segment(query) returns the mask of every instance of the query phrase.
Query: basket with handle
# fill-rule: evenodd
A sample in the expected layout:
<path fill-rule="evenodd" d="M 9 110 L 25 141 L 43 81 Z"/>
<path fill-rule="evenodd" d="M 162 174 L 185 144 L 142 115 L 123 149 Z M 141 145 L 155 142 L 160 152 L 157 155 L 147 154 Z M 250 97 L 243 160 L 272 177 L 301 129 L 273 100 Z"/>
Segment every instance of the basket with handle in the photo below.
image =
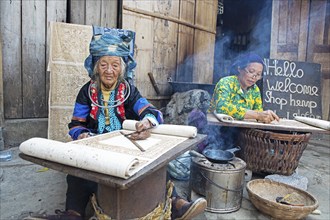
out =
<path fill-rule="evenodd" d="M 261 172 L 285 175 L 291 175 L 298 166 L 301 156 L 307 145 L 311 135 L 310 133 L 300 133 L 278 132 L 255 129 L 241 129 L 238 140 L 239 144 L 242 148 L 239 156 L 247 163 L 247 168 L 253 172 Z"/>

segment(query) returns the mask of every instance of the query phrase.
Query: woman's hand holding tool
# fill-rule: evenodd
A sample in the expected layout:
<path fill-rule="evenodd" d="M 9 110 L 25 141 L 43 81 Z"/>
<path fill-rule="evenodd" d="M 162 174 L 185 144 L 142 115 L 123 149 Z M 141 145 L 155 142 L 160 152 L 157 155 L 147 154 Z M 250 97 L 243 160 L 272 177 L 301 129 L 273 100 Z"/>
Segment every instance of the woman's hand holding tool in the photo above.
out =
<path fill-rule="evenodd" d="M 148 119 L 144 119 L 141 121 L 137 122 L 135 126 L 136 128 L 136 132 L 134 132 L 129 135 L 128 135 L 130 139 L 135 140 L 142 140 L 146 139 L 151 136 L 150 129 L 154 128 L 153 127 L 153 126 Z"/>
<path fill-rule="evenodd" d="M 265 110 L 267 111 L 258 112 L 257 115 L 257 121 L 265 123 L 272 123 L 270 122 L 277 120 L 275 121 L 279 121 L 280 119 L 274 112 L 270 110 Z"/>

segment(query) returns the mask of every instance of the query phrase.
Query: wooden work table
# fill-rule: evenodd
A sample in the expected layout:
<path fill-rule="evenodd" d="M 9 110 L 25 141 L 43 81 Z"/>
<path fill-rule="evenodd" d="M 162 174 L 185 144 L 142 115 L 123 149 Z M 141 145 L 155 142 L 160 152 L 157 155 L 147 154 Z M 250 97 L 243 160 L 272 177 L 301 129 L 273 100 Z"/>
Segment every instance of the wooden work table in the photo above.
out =
<path fill-rule="evenodd" d="M 34 157 L 21 153 L 18 155 L 23 159 L 40 165 L 46 167 L 75 176 L 96 182 L 99 184 L 97 196 L 100 207 L 113 219 L 130 219 L 144 216 L 150 212 L 160 203 L 165 201 L 166 179 L 166 167 L 169 162 L 185 152 L 193 148 L 206 139 L 206 135 L 197 134 L 197 137 L 186 140 L 164 154 L 157 160 L 153 162 L 139 171 L 134 175 L 128 179 L 123 179 L 70 166 Z"/>
<path fill-rule="evenodd" d="M 214 115 L 215 114 L 208 114 L 207 117 L 208 124 L 212 125 L 225 126 L 233 127 L 246 128 L 252 128 L 266 130 L 270 130 L 287 131 L 296 132 L 317 133 L 330 134 L 330 131 L 323 129 L 311 126 L 295 120 L 283 119 L 282 118 L 279 122 L 275 122 L 268 124 L 262 123 L 255 120 L 234 120 L 230 122 L 223 122 L 217 119 Z"/>

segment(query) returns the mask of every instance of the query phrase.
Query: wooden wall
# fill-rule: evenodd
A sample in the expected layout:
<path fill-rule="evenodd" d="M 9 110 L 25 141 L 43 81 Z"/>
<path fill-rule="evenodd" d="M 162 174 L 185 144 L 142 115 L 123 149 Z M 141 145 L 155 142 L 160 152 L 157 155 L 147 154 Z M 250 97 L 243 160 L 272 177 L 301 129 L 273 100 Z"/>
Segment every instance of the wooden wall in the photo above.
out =
<path fill-rule="evenodd" d="M 322 81 L 322 105 L 323 119 L 330 120 L 330 35 L 330 0 L 274 0 L 273 3 L 272 26 L 271 45 L 271 53 L 270 58 L 275 59 L 284 59 L 306 62 L 321 63 Z"/>
<path fill-rule="evenodd" d="M 88 25 L 96 25 L 105 27 L 109 27 L 116 28 L 118 24 L 118 1 L 112 0 L 71 0 L 67 3 L 69 3 L 68 19 L 68 23 Z"/>
<path fill-rule="evenodd" d="M 33 0 L 29 1 L 21 0 L 2 0 L 0 3 L 0 28 L 3 57 L 2 61 L 3 65 L 3 108 L 0 109 L 3 113 L 4 123 L 1 125 L 6 146 L 9 147 L 20 143 L 28 138 L 36 136 L 47 137 L 48 119 L 48 103 L 49 81 L 49 72 L 47 72 L 47 66 L 49 51 L 49 21 L 68 22 L 80 24 L 93 24 L 113 27 L 117 27 L 117 14 L 118 6 L 117 1 L 101 0 L 42 0 Z"/>
<path fill-rule="evenodd" d="M 67 0 L 54 1 L 50 0 L 46 1 L 20 1 L 2 0 L 0 3 L 0 28 L 2 48 L 3 94 L 3 102 L 4 106 L 2 110 L 4 115 L 3 134 L 6 146 L 16 145 L 28 137 L 37 136 L 47 136 L 48 96 L 49 82 L 49 75 L 46 70 L 47 63 L 48 43 L 48 21 L 66 21 L 66 12 Z"/>
<path fill-rule="evenodd" d="M 152 101 L 168 100 L 172 92 L 169 80 L 205 83 L 212 83 L 213 71 L 214 46 L 216 29 L 217 0 L 208 0 L 200 1 L 192 0 L 170 1 L 159 0 L 157 1 L 123 1 L 123 8 L 122 23 L 124 29 L 131 29 L 136 31 L 136 58 L 138 64 L 135 77 L 136 84 L 142 94 Z M 158 95 L 149 78 L 148 73 L 152 73 L 159 89 L 160 93 Z"/>

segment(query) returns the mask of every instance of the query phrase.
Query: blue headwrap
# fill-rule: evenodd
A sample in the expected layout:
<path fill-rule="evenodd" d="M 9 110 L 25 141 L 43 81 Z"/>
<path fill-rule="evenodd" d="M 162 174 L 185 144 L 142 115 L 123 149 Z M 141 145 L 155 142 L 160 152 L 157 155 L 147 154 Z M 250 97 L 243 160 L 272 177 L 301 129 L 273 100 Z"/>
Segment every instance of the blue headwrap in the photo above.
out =
<path fill-rule="evenodd" d="M 264 62 L 262 58 L 258 55 L 254 53 L 250 52 L 239 56 L 234 62 L 231 67 L 230 71 L 232 72 L 230 73 L 238 74 L 238 68 L 244 68 L 250 64 L 256 62 L 262 64 L 264 67 Z"/>
<path fill-rule="evenodd" d="M 126 69 L 125 78 L 133 78 L 134 70 L 136 66 L 136 62 L 134 58 L 134 46 L 135 32 L 128 30 L 108 28 L 93 26 L 93 36 L 90 43 L 90 54 L 85 60 L 84 66 L 87 70 L 90 77 L 93 75 L 93 70 L 96 63 L 101 57 L 106 55 L 111 56 L 117 56 L 122 57 L 126 65 Z"/>

